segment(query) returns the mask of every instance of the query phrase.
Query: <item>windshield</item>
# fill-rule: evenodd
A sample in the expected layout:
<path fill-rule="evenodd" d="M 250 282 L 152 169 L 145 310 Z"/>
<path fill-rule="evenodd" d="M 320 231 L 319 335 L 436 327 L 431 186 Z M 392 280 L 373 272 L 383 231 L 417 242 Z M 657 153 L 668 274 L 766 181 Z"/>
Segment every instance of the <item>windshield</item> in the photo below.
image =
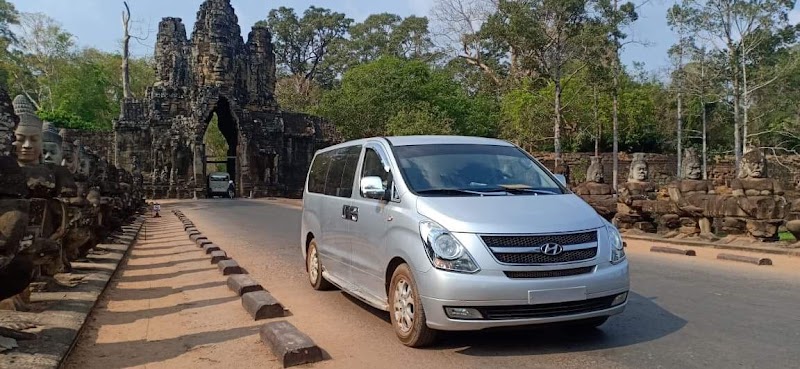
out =
<path fill-rule="evenodd" d="M 499 194 L 560 194 L 564 193 L 561 187 L 546 173 L 545 169 L 516 147 L 475 144 L 450 144 L 446 145 L 422 145 L 396 146 L 395 150 L 401 171 L 411 189 L 419 195 L 454 196 L 470 196 L 494 193 Z"/>
<path fill-rule="evenodd" d="M 211 175 L 210 178 L 211 181 L 228 181 L 228 176 L 226 175 Z"/>

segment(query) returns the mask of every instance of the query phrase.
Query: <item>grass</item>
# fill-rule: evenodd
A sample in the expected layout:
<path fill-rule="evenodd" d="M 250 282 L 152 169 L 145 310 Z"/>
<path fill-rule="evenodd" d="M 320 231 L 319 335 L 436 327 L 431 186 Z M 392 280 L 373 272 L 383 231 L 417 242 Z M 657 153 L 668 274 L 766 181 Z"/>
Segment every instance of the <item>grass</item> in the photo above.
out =
<path fill-rule="evenodd" d="M 779 235 L 780 241 L 796 241 L 796 238 L 789 232 L 780 232 Z"/>

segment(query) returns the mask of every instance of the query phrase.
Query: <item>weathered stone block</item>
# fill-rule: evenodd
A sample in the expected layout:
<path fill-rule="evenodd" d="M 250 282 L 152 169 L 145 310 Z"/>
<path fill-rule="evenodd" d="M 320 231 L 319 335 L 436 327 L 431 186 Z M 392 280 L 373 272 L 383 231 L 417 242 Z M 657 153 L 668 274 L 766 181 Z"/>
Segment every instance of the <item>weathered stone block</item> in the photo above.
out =
<path fill-rule="evenodd" d="M 194 239 L 195 244 L 199 247 L 201 247 L 205 244 L 210 243 L 210 241 L 204 236 L 200 236 L 202 237 L 198 237 L 195 241 Z"/>
<path fill-rule="evenodd" d="M 223 260 L 227 260 L 229 259 L 226 253 L 225 252 L 220 250 L 221 251 L 213 251 L 211 254 L 211 264 L 216 264 Z"/>
<path fill-rule="evenodd" d="M 722 260 L 732 261 L 739 262 L 748 263 L 761 266 L 769 266 L 773 265 L 772 260 L 768 258 L 764 258 L 748 256 L 739 255 L 733 254 L 721 253 L 717 255 L 717 259 Z"/>
<path fill-rule="evenodd" d="M 235 292 L 240 296 L 242 296 L 247 293 L 264 290 L 264 288 L 256 281 L 248 275 L 242 274 L 228 276 L 227 284 L 230 289 Z"/>
<path fill-rule="evenodd" d="M 270 322 L 260 329 L 260 337 L 270 348 L 272 352 L 284 368 L 304 364 L 318 362 L 323 360 L 322 350 L 316 345 L 310 337 L 300 331 L 287 321 Z"/>
<path fill-rule="evenodd" d="M 242 305 L 255 321 L 259 320 L 285 316 L 284 315 L 284 307 L 270 294 L 267 291 L 261 290 L 260 291 L 250 292 L 242 295 Z"/>
<path fill-rule="evenodd" d="M 227 260 L 223 260 L 217 263 L 218 268 L 223 275 L 240 274 L 247 274 L 238 264 L 235 260 L 229 259 Z"/>
<path fill-rule="evenodd" d="M 206 254 L 210 254 L 215 251 L 219 251 L 221 250 L 220 247 L 212 243 L 208 244 L 206 244 L 203 248 Z"/>

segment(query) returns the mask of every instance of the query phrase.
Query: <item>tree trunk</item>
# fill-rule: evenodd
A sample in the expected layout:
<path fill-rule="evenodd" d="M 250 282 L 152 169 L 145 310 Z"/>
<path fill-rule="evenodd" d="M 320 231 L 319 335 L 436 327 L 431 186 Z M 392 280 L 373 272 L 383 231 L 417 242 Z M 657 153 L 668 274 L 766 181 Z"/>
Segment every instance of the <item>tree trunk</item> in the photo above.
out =
<path fill-rule="evenodd" d="M 595 140 L 595 156 L 599 158 L 600 151 L 599 149 L 602 132 L 602 125 L 599 119 L 598 94 L 596 86 L 593 86 L 593 108 L 594 120 L 597 128 Z"/>
<path fill-rule="evenodd" d="M 734 137 L 735 167 L 735 173 L 739 175 L 739 167 L 741 162 L 742 156 L 741 124 L 740 107 L 741 100 L 740 89 L 740 85 L 738 77 L 738 64 L 736 61 L 735 49 L 733 44 L 729 42 L 728 47 L 729 62 L 731 69 L 731 80 L 733 88 L 734 110 Z"/>
<path fill-rule="evenodd" d="M 703 178 L 704 180 L 708 179 L 707 170 L 707 122 L 706 105 L 701 96 L 701 103 L 700 101 L 702 111 L 701 115 L 702 119 L 702 162 Z"/>
<path fill-rule="evenodd" d="M 123 39 L 122 70 L 122 80 L 123 94 L 124 98 L 131 98 L 132 94 L 130 84 L 129 61 L 129 48 L 130 36 L 129 31 L 130 11 L 127 2 L 123 2 L 126 9 L 122 16 L 123 28 Z"/>
<path fill-rule="evenodd" d="M 742 107 L 742 153 L 747 150 L 748 144 L 748 121 L 749 99 L 749 95 L 747 81 L 747 74 L 744 56 L 742 56 L 741 69 L 742 77 L 742 98 L 743 102 Z"/>
<path fill-rule="evenodd" d="M 682 122 L 682 93 L 678 91 L 677 100 L 677 177 L 682 179 Z"/>
<path fill-rule="evenodd" d="M 554 108 L 555 112 L 554 125 L 554 144 L 555 158 L 554 169 L 559 167 L 560 163 L 561 155 L 561 116 L 560 112 L 561 108 L 561 98 L 562 88 L 560 78 L 561 77 L 557 77 L 555 81 L 555 95 Z"/>

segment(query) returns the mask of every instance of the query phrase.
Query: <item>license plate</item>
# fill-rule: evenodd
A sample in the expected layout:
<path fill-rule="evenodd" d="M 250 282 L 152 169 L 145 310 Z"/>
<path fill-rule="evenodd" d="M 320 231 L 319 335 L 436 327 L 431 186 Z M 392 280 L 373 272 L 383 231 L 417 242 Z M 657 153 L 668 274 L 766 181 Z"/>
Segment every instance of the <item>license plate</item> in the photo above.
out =
<path fill-rule="evenodd" d="M 538 290 L 528 290 L 528 304 L 543 304 L 573 301 L 587 300 L 586 286 L 577 287 L 560 289 Z"/>

